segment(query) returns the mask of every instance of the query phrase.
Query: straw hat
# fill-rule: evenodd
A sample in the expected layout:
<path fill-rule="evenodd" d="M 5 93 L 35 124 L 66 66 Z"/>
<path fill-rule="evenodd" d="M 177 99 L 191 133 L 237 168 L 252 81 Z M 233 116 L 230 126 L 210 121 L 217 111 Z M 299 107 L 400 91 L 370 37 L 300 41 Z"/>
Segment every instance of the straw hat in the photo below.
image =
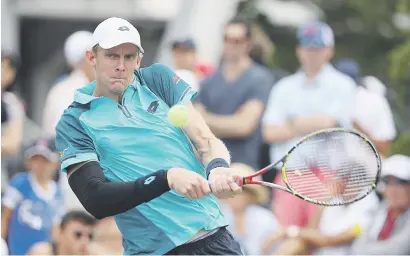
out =
<path fill-rule="evenodd" d="M 269 200 L 269 192 L 267 187 L 260 185 L 254 185 L 250 184 L 252 185 L 246 185 L 242 188 L 244 188 L 244 192 L 249 192 L 253 199 L 252 200 L 254 204 L 263 205 L 265 205 Z M 240 176 L 247 176 L 252 174 L 255 173 L 255 170 L 249 166 L 245 164 L 241 163 L 231 163 L 231 168 L 235 169 Z M 254 179 L 259 180 L 261 180 L 259 175 L 259 177 L 255 177 Z"/>

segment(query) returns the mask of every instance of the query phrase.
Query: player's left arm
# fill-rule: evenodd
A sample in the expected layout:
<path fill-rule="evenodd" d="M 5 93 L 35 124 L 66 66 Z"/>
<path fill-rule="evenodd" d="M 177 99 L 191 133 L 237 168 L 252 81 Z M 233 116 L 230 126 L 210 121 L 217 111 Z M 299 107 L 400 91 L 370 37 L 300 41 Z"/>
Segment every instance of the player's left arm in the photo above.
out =
<path fill-rule="evenodd" d="M 193 107 L 192 103 L 198 94 L 187 83 L 176 75 L 174 71 L 167 66 L 162 64 L 155 64 L 145 69 L 141 69 L 142 74 L 148 86 L 155 94 L 159 96 L 171 107 L 177 104 L 183 104 L 189 107 L 189 123 L 182 128 L 191 141 L 198 152 L 204 166 L 208 166 L 213 159 L 220 158 L 224 160 L 229 166 L 230 162 L 230 155 L 225 145 L 211 131 L 199 112 Z"/>
<path fill-rule="evenodd" d="M 162 64 L 155 64 L 150 67 L 141 71 L 142 74 L 150 89 L 157 95 L 158 95 L 171 107 L 177 104 L 183 104 L 189 107 L 189 122 L 182 128 L 197 150 L 204 166 L 206 166 L 207 176 L 212 187 L 213 193 L 218 197 L 225 197 L 240 192 L 241 188 L 234 182 L 235 176 L 234 172 L 229 168 L 230 164 L 230 155 L 228 150 L 222 141 L 217 138 L 211 131 L 199 112 L 193 107 L 192 103 L 197 95 L 197 92 L 193 90 L 186 82 L 181 79 L 168 67 Z"/>

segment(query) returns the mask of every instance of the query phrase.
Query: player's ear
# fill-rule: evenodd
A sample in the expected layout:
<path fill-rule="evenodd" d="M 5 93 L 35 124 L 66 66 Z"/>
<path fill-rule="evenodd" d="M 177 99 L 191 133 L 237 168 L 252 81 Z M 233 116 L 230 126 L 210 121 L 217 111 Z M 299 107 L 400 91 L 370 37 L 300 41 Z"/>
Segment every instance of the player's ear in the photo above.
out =
<path fill-rule="evenodd" d="M 143 55 L 142 53 L 139 53 L 137 57 L 136 69 L 138 69 L 140 66 L 142 61 Z"/>
<path fill-rule="evenodd" d="M 96 58 L 97 52 L 92 51 L 94 50 L 89 50 L 87 51 L 86 52 L 86 57 L 88 61 L 92 67 L 95 67 L 96 63 Z"/>

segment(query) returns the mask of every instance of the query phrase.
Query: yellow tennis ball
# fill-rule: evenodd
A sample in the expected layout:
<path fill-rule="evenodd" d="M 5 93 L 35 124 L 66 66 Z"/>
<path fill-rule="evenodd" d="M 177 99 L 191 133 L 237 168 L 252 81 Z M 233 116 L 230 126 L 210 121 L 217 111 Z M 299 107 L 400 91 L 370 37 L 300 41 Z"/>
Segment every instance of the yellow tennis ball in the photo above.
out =
<path fill-rule="evenodd" d="M 362 229 L 360 225 L 358 224 L 354 225 L 352 228 L 353 234 L 357 237 L 361 235 L 362 233 Z"/>
<path fill-rule="evenodd" d="M 189 109 L 187 106 L 180 104 L 179 104 L 172 106 L 168 113 L 168 119 L 171 124 L 176 127 L 181 127 L 187 124 L 189 120 Z"/>

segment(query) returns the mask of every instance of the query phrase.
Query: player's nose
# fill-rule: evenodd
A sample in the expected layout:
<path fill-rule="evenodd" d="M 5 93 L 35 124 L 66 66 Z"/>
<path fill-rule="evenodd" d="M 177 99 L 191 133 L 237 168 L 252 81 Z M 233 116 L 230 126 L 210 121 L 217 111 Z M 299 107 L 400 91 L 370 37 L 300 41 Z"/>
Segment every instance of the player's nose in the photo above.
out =
<path fill-rule="evenodd" d="M 124 58 L 120 58 L 120 59 L 117 64 L 116 70 L 120 72 L 124 72 L 125 70 L 125 60 Z"/>

